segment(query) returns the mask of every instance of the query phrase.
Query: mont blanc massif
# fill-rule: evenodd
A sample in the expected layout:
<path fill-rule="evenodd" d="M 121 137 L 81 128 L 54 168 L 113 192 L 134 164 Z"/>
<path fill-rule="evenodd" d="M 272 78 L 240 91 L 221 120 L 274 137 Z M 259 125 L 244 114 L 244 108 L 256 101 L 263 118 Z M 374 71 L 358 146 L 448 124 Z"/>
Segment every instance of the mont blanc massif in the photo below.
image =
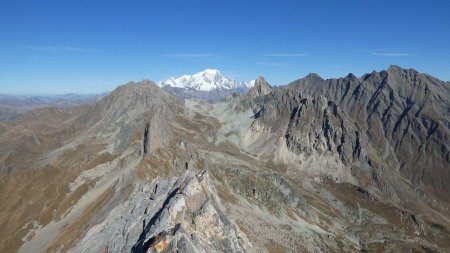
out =
<path fill-rule="evenodd" d="M 390 66 L 387 70 L 375 71 L 358 77 L 352 74 L 336 79 L 324 79 L 315 73 L 281 86 L 271 86 L 263 77 L 247 82 L 237 82 L 212 69 L 155 83 L 148 80 L 124 84 L 109 93 L 72 100 L 62 97 L 64 103 L 41 99 L 38 106 L 26 103 L 32 98 L 0 97 L 4 115 L 0 125 L 0 252 L 275 252 L 450 252 L 450 83 L 412 69 Z M 5 101 L 24 104 L 19 111 L 13 111 L 17 106 L 7 106 Z"/>

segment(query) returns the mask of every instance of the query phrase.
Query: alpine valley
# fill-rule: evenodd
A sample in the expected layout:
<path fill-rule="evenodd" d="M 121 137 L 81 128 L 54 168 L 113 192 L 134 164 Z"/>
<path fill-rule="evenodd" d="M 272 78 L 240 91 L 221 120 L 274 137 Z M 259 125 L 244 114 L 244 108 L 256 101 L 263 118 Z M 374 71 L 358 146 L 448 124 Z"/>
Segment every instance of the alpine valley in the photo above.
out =
<path fill-rule="evenodd" d="M 390 66 L 387 70 L 377 71 L 358 77 L 352 74 L 336 79 L 324 79 L 315 73 L 282 86 L 271 86 L 262 76 L 251 82 L 237 82 L 212 69 L 155 83 L 148 80 L 121 85 L 110 93 L 68 106 L 52 102 L 0 120 L 0 252 L 450 252 L 450 84 L 413 69 Z"/>

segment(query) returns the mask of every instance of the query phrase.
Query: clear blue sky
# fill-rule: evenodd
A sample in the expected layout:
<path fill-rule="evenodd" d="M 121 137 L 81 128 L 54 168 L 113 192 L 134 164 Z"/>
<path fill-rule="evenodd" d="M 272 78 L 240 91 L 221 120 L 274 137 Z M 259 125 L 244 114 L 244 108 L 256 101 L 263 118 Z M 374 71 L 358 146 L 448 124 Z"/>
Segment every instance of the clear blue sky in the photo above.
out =
<path fill-rule="evenodd" d="M 149 79 L 157 81 L 167 77 L 198 72 L 206 68 L 217 68 L 224 74 L 239 80 L 249 80 L 263 74 L 269 82 L 276 85 L 290 82 L 311 72 L 315 72 L 326 78 L 343 76 L 350 72 L 358 75 L 375 70 L 386 69 L 391 63 L 431 74 L 443 80 L 450 80 L 450 0 L 371 0 L 259 1 L 201 0 L 92 1 L 0 0 L 0 93 L 23 94 L 93 93 L 111 90 L 118 85 L 131 80 Z"/>

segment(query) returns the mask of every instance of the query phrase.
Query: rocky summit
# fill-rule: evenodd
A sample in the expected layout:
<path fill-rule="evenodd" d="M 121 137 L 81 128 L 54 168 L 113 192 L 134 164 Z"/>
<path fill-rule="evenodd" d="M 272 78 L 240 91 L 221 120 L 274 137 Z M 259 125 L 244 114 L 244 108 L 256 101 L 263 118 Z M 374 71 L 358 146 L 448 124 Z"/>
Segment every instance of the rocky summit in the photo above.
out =
<path fill-rule="evenodd" d="M 151 81 L 131 82 L 117 88 L 109 94 L 90 102 L 72 106 L 39 106 L 0 123 L 0 252 L 450 252 L 450 84 L 415 70 L 391 66 L 386 71 L 374 72 L 358 77 L 352 74 L 336 79 L 324 79 L 314 73 L 284 86 L 271 86 L 262 76 L 248 84 L 240 84 L 223 77 L 218 71 L 208 70 L 195 75 L 169 79 L 156 84 Z M 246 88 L 233 95 L 229 90 Z"/>

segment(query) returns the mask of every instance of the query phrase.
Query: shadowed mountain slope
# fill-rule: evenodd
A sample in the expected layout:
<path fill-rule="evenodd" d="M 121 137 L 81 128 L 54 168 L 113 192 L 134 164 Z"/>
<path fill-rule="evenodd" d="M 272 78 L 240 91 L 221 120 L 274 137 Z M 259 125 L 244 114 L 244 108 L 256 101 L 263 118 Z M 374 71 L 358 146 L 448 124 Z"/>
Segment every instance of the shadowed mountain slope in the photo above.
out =
<path fill-rule="evenodd" d="M 290 84 L 289 87 L 314 97 L 322 96 L 333 102 L 347 114 L 357 127 L 359 132 L 367 136 L 367 140 L 382 159 L 395 169 L 416 188 L 434 194 L 449 203 L 450 185 L 446 183 L 450 180 L 450 145 L 450 83 L 440 81 L 428 75 L 420 73 L 412 69 L 403 69 L 397 66 L 391 66 L 387 71 L 375 72 L 358 78 L 351 74 L 344 78 L 323 80 L 317 76 L 311 75 Z"/>

